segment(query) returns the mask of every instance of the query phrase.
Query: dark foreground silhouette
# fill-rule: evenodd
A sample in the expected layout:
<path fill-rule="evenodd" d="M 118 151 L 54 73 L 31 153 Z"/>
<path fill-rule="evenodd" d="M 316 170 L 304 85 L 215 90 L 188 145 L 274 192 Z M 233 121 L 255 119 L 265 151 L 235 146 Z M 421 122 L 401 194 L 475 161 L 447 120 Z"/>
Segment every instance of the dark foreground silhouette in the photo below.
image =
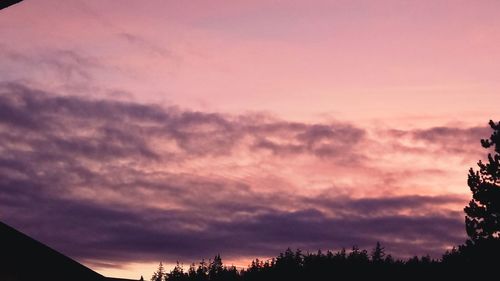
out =
<path fill-rule="evenodd" d="M 152 281 L 170 280 L 175 281 L 207 281 L 211 280 L 228 281 L 305 280 L 368 280 L 373 278 L 379 280 L 434 280 L 438 278 L 463 280 L 469 277 L 472 281 L 476 278 L 493 274 L 497 275 L 500 249 L 499 239 L 485 241 L 481 244 L 466 244 L 447 252 L 439 259 L 432 259 L 428 256 L 410 258 L 405 260 L 395 259 L 385 253 L 383 247 L 379 244 L 370 252 L 353 247 L 349 252 L 344 249 L 337 252 L 328 251 L 324 253 L 320 251 L 316 253 L 304 253 L 299 250 L 295 251 L 288 249 L 275 258 L 265 261 L 255 260 L 245 269 L 239 270 L 232 266 L 224 266 L 221 257 L 217 255 L 208 262 L 203 261 L 198 264 L 193 264 L 186 270 L 179 263 L 167 274 L 161 264 L 152 277 Z"/>
<path fill-rule="evenodd" d="M 18 3 L 24 0 L 0 0 L 0 10 L 6 8 L 10 6 Z"/>
<path fill-rule="evenodd" d="M 105 277 L 62 254 L 35 240 L 7 225 L 0 222 L 0 281 L 112 281 L 127 280 Z"/>

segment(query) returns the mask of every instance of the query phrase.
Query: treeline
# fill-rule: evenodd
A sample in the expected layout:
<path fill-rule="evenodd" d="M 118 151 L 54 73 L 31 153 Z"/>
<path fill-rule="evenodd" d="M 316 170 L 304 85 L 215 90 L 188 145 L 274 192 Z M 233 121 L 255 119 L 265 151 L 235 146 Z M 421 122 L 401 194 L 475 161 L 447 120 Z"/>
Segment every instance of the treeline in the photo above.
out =
<path fill-rule="evenodd" d="M 348 251 L 344 249 L 336 252 L 331 251 L 311 253 L 304 253 L 300 250 L 293 251 L 289 249 L 274 258 L 265 261 L 256 259 L 245 269 L 239 270 L 233 266 L 224 266 L 220 255 L 216 255 L 213 260 L 203 261 L 197 264 L 192 264 L 186 269 L 179 263 L 168 273 L 163 269 L 162 263 L 152 277 L 151 281 L 255 281 L 280 280 L 340 280 L 360 280 L 368 277 L 377 278 L 383 278 L 387 280 L 419 278 L 442 277 L 447 278 L 477 277 L 493 268 L 487 268 L 499 262 L 500 244 L 497 238 L 477 243 L 470 242 L 446 252 L 440 259 L 434 259 L 428 256 L 414 257 L 407 259 L 397 259 L 386 253 L 383 247 L 378 243 L 371 252 L 354 247 Z M 479 273 L 477 268 L 483 268 Z"/>
<path fill-rule="evenodd" d="M 428 256 L 405 259 L 394 259 L 391 255 L 387 255 L 379 242 L 371 252 L 354 247 L 350 251 L 342 250 L 335 252 L 304 253 L 300 250 L 294 251 L 289 249 L 274 259 L 263 261 L 255 259 L 247 269 L 239 270 L 232 266 L 224 266 L 220 255 L 216 255 L 214 259 L 208 262 L 202 261 L 198 265 L 193 264 L 186 270 L 179 263 L 167 274 L 161 264 L 150 280 L 154 281 L 277 281 L 298 280 L 311 281 L 334 280 L 365 280 L 369 279 L 388 280 L 435 280 L 439 278 L 444 280 L 487 279 L 497 280 L 500 263 L 500 122 L 496 123 L 490 120 L 489 124 L 493 131 L 489 139 L 481 139 L 481 145 L 487 149 L 493 149 L 493 153 L 488 153 L 488 162 L 478 161 L 479 171 L 469 170 L 468 184 L 472 192 L 472 199 L 464 210 L 466 214 L 465 225 L 469 238 L 466 243 L 447 252 L 439 259 L 433 259 Z"/>

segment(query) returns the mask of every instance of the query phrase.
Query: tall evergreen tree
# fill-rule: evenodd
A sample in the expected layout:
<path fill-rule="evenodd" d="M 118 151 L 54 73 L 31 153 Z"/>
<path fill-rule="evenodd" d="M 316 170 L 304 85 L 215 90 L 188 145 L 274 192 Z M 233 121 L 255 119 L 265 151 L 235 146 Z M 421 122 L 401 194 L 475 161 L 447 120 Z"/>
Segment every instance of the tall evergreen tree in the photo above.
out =
<path fill-rule="evenodd" d="M 196 275 L 198 280 L 207 280 L 208 278 L 208 267 L 209 267 L 206 261 L 203 259 L 199 264 L 199 265 L 196 271 Z"/>
<path fill-rule="evenodd" d="M 154 272 L 151 278 L 151 281 L 164 281 L 166 276 L 165 270 L 162 263 L 161 261 L 156 272 Z"/>
<path fill-rule="evenodd" d="M 219 253 L 217 254 L 212 262 L 210 262 L 208 271 L 209 277 L 210 280 L 214 280 L 219 276 L 220 276 L 223 270 L 223 263 Z"/>
<path fill-rule="evenodd" d="M 177 260 L 176 266 L 172 269 L 170 273 L 166 275 L 168 277 L 165 279 L 170 280 L 184 280 L 186 276 L 186 275 L 184 272 L 182 265 Z"/>
<path fill-rule="evenodd" d="M 372 262 L 376 263 L 380 263 L 384 261 L 385 254 L 385 250 L 384 247 L 381 246 L 380 242 L 377 242 L 375 247 L 372 252 L 371 257 Z"/>
<path fill-rule="evenodd" d="M 500 122 L 497 124 L 490 120 L 489 124 L 493 130 L 493 132 L 490 138 L 481 140 L 481 143 L 484 148 L 493 148 L 494 154 L 488 153 L 488 163 L 478 162 L 479 170 L 475 172 L 471 167 L 468 177 L 468 184 L 472 192 L 472 199 L 464 210 L 466 214 L 466 231 L 472 242 L 478 242 L 479 240 L 499 238 L 500 232 Z"/>

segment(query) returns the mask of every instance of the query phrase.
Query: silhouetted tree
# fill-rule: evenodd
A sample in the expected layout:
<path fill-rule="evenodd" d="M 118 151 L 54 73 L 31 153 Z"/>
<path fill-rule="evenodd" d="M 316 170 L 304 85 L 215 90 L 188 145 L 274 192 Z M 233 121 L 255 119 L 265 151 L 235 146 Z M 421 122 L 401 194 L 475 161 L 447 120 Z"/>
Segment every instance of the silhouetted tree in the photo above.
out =
<path fill-rule="evenodd" d="M 347 260 L 352 264 L 365 264 L 369 262 L 368 254 L 366 250 L 360 250 L 359 247 L 353 245 L 352 250 L 347 257 Z"/>
<path fill-rule="evenodd" d="M 499 238 L 500 230 L 500 136 L 500 122 L 497 124 L 490 120 L 489 124 L 494 132 L 489 139 L 482 139 L 481 143 L 484 148 L 494 147 L 494 155 L 488 153 L 488 163 L 478 162 L 479 171 L 474 171 L 471 167 L 468 177 L 468 184 L 472 192 L 472 199 L 469 204 L 464 210 L 466 214 L 466 227 L 467 233 L 473 242 L 477 243 L 478 240 L 485 239 Z"/>
<path fill-rule="evenodd" d="M 392 254 L 391 256 L 390 254 L 386 256 L 384 260 L 385 263 L 388 264 L 392 264 L 396 262 L 392 256 Z"/>
<path fill-rule="evenodd" d="M 383 247 L 381 246 L 380 242 L 377 242 L 375 247 L 372 252 L 371 257 L 372 262 L 377 263 L 383 262 L 384 260 L 385 255 L 385 251 Z"/>
<path fill-rule="evenodd" d="M 465 278 L 472 279 L 489 270 L 471 270 L 471 266 L 465 266 L 467 261 L 477 248 L 469 245 L 463 245 L 453 249 L 444 254 L 441 261 L 432 259 L 429 255 L 420 257 L 416 256 L 407 260 L 393 259 L 390 255 L 386 255 L 383 247 L 378 242 L 369 257 L 366 250 L 362 250 L 356 247 L 347 253 L 344 248 L 334 254 L 330 250 L 325 254 L 321 251 L 303 254 L 300 250 L 294 251 L 288 249 L 275 259 L 264 261 L 255 259 L 248 268 L 238 271 L 234 266 L 228 267 L 224 266 L 219 254 L 207 264 L 203 259 L 197 268 L 193 262 L 186 274 L 179 263 L 166 277 L 166 281 L 273 281 L 280 280 L 287 281 L 312 280 L 316 281 L 345 280 L 365 280 L 375 278 L 385 280 L 419 280 L 436 279 L 443 276 L 445 280 L 457 279 L 461 280 Z M 162 276 L 162 265 L 153 276 Z M 474 269 L 482 268 L 475 264 Z M 491 269 L 495 269 L 495 266 L 487 266 Z"/>
<path fill-rule="evenodd" d="M 199 265 L 196 271 L 196 280 L 201 281 L 208 280 L 208 266 L 205 260 L 203 259 L 199 264 Z"/>
<path fill-rule="evenodd" d="M 220 254 L 217 254 L 212 262 L 210 262 L 208 271 L 209 279 L 210 280 L 217 280 L 218 277 L 222 275 L 223 269 L 223 265 L 222 260 L 220 256 Z"/>
<path fill-rule="evenodd" d="M 179 261 L 177 261 L 176 266 L 172 269 L 170 273 L 167 274 L 167 280 L 185 280 L 187 276 L 186 275 L 184 272 L 182 265 L 180 265 Z"/>
<path fill-rule="evenodd" d="M 151 278 L 151 281 L 164 281 L 166 276 L 164 268 L 162 262 L 160 262 L 158 268 L 156 272 L 154 272 Z"/>
<path fill-rule="evenodd" d="M 334 259 L 338 261 L 341 261 L 342 262 L 346 260 L 347 259 L 347 255 L 346 250 L 347 249 L 343 248 L 335 254 L 333 258 Z"/>
<path fill-rule="evenodd" d="M 188 273 L 189 280 L 197 280 L 197 271 L 195 265 L 195 263 L 192 263 L 189 268 Z"/>

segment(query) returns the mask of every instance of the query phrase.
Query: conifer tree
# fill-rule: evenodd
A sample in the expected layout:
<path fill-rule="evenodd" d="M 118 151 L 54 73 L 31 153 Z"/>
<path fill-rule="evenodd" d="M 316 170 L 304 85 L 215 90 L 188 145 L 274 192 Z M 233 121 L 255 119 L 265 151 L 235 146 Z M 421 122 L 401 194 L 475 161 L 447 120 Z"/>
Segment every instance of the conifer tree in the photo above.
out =
<path fill-rule="evenodd" d="M 372 262 L 376 263 L 380 263 L 384 261 L 385 254 L 385 250 L 384 249 L 381 245 L 380 242 L 377 242 L 375 247 L 372 252 L 371 258 Z"/>
<path fill-rule="evenodd" d="M 166 276 L 165 270 L 161 261 L 156 272 L 154 272 L 152 278 L 151 276 L 151 281 L 164 281 Z"/>
<path fill-rule="evenodd" d="M 211 280 L 214 280 L 222 273 L 223 269 L 223 265 L 222 260 L 219 253 L 214 258 L 214 260 L 210 263 L 208 272 L 210 281 Z"/>
<path fill-rule="evenodd" d="M 475 172 L 471 167 L 468 177 L 468 184 L 472 192 L 472 199 L 464 210 L 466 214 L 466 231 L 472 242 L 477 242 L 480 240 L 499 238 L 500 230 L 500 122 L 497 124 L 490 120 L 489 124 L 493 130 L 493 132 L 490 138 L 481 140 L 481 143 L 484 148 L 493 148 L 493 156 L 490 152 L 488 155 L 488 163 L 478 162 L 479 170 Z"/>

